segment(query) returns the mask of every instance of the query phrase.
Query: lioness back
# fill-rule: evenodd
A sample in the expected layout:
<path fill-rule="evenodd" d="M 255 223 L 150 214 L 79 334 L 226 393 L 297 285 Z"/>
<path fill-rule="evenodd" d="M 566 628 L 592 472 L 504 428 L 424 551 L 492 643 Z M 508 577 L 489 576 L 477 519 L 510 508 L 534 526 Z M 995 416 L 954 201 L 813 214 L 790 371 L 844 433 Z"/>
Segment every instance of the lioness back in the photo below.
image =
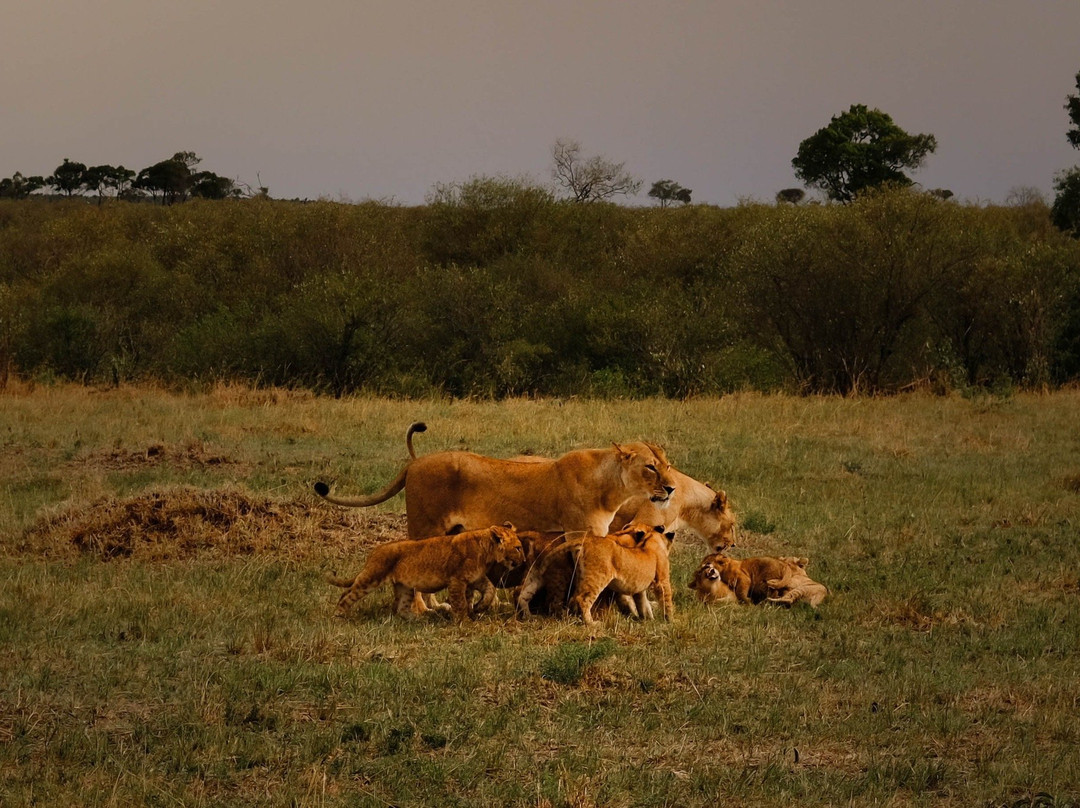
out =
<path fill-rule="evenodd" d="M 419 457 L 409 465 L 405 489 L 409 536 L 419 536 L 475 529 L 509 520 L 520 529 L 543 532 L 583 530 L 605 533 L 616 510 L 631 496 L 643 496 L 666 502 L 674 488 L 670 465 L 661 462 L 646 444 L 629 444 L 624 448 L 575 450 L 555 459 L 502 460 L 466 452 L 445 452 Z"/>

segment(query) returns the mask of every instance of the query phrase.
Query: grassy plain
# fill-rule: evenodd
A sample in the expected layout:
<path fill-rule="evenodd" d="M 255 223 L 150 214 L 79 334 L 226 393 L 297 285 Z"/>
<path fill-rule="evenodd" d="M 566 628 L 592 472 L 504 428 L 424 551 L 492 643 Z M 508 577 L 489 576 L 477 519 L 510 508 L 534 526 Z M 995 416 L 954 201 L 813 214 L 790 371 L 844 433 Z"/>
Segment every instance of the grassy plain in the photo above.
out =
<path fill-rule="evenodd" d="M 687 401 L 396 401 L 222 388 L 203 394 L 11 385 L 0 406 L 0 805 L 523 805 L 548 806 L 713 805 L 951 805 L 1075 804 L 1080 788 L 1080 392 L 970 399 L 960 397 L 800 398 L 749 394 Z M 660 441 L 683 472 L 726 488 L 741 519 L 738 554 L 807 554 L 812 574 L 833 591 L 821 608 L 702 607 L 684 585 L 705 548 L 682 536 L 675 549 L 676 619 L 670 624 L 609 617 L 597 635 L 573 621 L 514 621 L 506 604 L 473 624 L 407 623 L 389 618 L 386 595 L 372 596 L 349 621 L 332 617 L 337 591 L 322 581 L 325 570 L 358 570 L 366 545 L 400 528 L 401 497 L 371 513 L 334 511 L 309 493 L 314 479 L 331 479 L 341 491 L 371 491 L 389 479 L 405 458 L 404 430 L 415 419 L 430 425 L 417 441 L 421 453 L 463 447 L 488 454 L 549 453 L 638 437 Z"/>

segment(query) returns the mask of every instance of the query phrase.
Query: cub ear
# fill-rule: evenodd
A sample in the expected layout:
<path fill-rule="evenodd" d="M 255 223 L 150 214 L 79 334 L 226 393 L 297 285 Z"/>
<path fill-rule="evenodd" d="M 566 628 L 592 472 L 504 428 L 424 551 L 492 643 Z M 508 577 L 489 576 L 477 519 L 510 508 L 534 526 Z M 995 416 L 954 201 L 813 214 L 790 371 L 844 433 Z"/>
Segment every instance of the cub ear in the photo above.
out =
<path fill-rule="evenodd" d="M 675 537 L 675 531 L 670 531 L 663 534 L 665 538 L 669 544 L 673 542 Z"/>
<path fill-rule="evenodd" d="M 665 532 L 665 524 L 654 525 L 653 530 L 654 532 L 662 534 Z"/>
<path fill-rule="evenodd" d="M 633 535 L 636 543 L 641 543 L 646 537 L 648 535 L 646 531 L 638 529 L 634 531 Z"/>
<path fill-rule="evenodd" d="M 492 538 L 496 544 L 501 544 L 503 538 L 499 528 L 492 527 L 490 533 Z"/>

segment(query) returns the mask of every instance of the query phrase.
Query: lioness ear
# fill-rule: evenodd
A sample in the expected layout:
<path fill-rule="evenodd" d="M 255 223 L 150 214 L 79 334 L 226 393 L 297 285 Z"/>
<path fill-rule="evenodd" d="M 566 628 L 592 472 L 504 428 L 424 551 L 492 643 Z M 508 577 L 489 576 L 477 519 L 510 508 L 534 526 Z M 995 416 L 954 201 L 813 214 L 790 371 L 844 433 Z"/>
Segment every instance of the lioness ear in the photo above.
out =
<path fill-rule="evenodd" d="M 636 455 L 633 451 L 625 449 L 618 444 L 613 442 L 612 445 L 621 459 L 624 460 L 628 460 L 634 457 Z"/>
<path fill-rule="evenodd" d="M 645 442 L 645 444 L 654 454 L 658 459 L 666 463 L 667 462 L 666 453 L 663 447 L 657 444 L 649 442 Z"/>
<path fill-rule="evenodd" d="M 717 492 L 713 502 L 712 507 L 717 510 L 722 511 L 726 509 L 728 504 L 728 499 L 725 491 L 719 490 Z"/>
<path fill-rule="evenodd" d="M 507 521 L 503 523 L 503 527 L 504 527 L 511 530 L 515 530 L 515 529 L 514 525 L 509 521 Z"/>

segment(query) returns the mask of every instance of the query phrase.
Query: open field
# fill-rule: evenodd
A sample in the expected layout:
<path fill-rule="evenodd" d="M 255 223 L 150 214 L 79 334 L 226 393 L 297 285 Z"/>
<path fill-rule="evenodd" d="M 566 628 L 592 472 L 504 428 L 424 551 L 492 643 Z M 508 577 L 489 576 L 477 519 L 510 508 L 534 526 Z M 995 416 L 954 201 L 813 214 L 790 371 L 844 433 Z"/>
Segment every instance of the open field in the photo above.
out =
<path fill-rule="evenodd" d="M 990 397 L 799 398 L 750 394 L 683 401 L 389 401 L 231 388 L 185 397 L 139 388 L 25 387 L 11 384 L 0 405 L 0 805 L 517 805 L 556 806 L 1027 805 L 1076 805 L 1080 789 L 1080 392 Z M 642 624 L 612 615 L 594 635 L 576 621 L 515 621 L 505 599 L 494 613 L 462 628 L 441 620 L 411 624 L 389 618 L 387 593 L 370 596 L 347 621 L 332 616 L 339 591 L 322 580 L 325 571 L 356 572 L 369 545 L 403 529 L 401 496 L 372 511 L 339 511 L 310 494 L 312 481 L 325 478 L 347 494 L 381 488 L 406 458 L 403 432 L 414 419 L 428 422 L 419 453 L 463 447 L 500 457 L 526 450 L 547 454 L 641 437 L 661 442 L 680 470 L 726 489 L 741 520 L 737 554 L 809 555 L 811 574 L 833 591 L 821 608 L 704 607 L 691 600 L 685 583 L 706 548 L 680 536 L 673 555 L 676 619 Z"/>

